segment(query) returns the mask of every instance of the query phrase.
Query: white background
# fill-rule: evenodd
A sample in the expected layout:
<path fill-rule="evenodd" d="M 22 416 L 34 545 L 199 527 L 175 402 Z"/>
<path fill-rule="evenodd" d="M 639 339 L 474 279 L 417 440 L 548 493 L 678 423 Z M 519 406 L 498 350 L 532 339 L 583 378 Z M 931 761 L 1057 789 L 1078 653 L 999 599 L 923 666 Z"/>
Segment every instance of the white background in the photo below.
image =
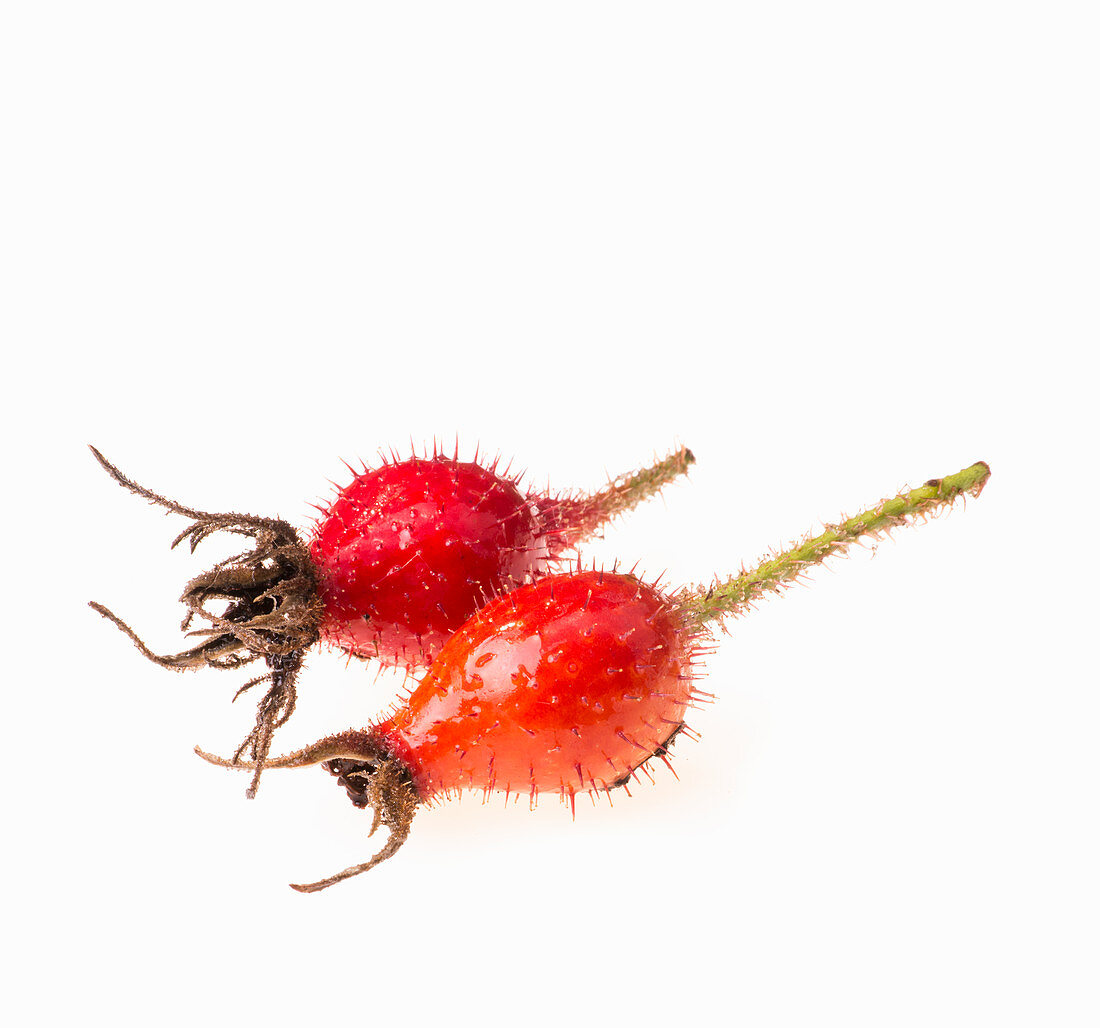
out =
<path fill-rule="evenodd" d="M 5 872 L 6 1002 L 17 1024 L 392 1024 L 1095 1025 L 1098 936 L 1095 397 L 1097 198 L 1095 7 L 1088 3 L 555 3 L 219 3 L 9 4 L 0 36 L 5 397 Z M 93 441 L 138 480 L 199 507 L 279 514 L 304 526 L 348 460 L 456 434 L 462 447 L 513 456 L 535 486 L 591 488 L 681 441 L 699 457 L 689 481 L 619 524 L 586 553 L 680 585 L 731 571 L 842 512 L 985 458 L 995 474 L 981 499 L 832 566 L 730 627 L 704 683 L 719 699 L 692 719 L 703 740 L 676 746 L 676 767 L 614 805 L 514 807 L 472 798 L 420 814 L 404 852 L 370 875 L 312 897 L 285 888 L 367 857 L 366 821 L 321 770 L 268 774 L 256 803 L 243 799 L 244 777 L 201 765 L 192 744 L 228 751 L 251 723 L 251 704 L 229 705 L 233 674 L 174 675 L 147 663 L 84 602 L 110 603 L 162 650 L 177 649 L 178 590 L 213 557 L 167 551 L 180 524 L 112 485 L 82 447 Z M 302 677 L 300 712 L 276 741 L 284 749 L 371 719 L 400 684 L 318 652 Z"/>

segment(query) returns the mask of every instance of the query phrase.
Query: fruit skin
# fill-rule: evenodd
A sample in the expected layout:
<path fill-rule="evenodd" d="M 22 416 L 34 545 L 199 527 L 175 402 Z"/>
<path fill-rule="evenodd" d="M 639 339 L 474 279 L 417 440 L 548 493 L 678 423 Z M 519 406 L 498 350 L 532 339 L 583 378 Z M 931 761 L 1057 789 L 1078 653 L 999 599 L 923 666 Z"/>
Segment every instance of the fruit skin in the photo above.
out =
<path fill-rule="evenodd" d="M 672 737 L 682 728 L 685 710 L 692 700 L 692 671 L 698 631 L 687 627 L 679 611 L 658 590 L 629 575 L 590 571 L 547 577 L 488 604 L 445 645 L 418 686 L 388 718 L 372 730 L 409 769 L 421 797 L 427 800 L 466 789 L 528 793 L 533 801 L 541 791 L 568 798 L 587 790 L 605 791 L 625 783 L 640 765 L 656 754 L 663 756 Z"/>
<path fill-rule="evenodd" d="M 410 667 L 424 664 L 491 594 L 513 587 L 546 567 L 548 559 L 564 548 L 559 536 L 545 536 L 539 506 L 491 469 L 438 456 L 430 459 L 411 459 L 359 474 L 341 491 L 317 524 L 308 548 L 319 578 L 324 608 L 321 638 L 352 653 Z"/>
<path fill-rule="evenodd" d="M 320 628 L 321 639 L 352 654 L 408 669 L 427 665 L 449 639 L 486 601 L 551 571 L 562 554 L 625 507 L 626 488 L 580 498 L 521 493 L 514 479 L 497 473 L 495 465 L 487 467 L 438 454 L 411 458 L 357 474 L 318 519 L 308 549 L 319 580 L 324 613 Z M 681 472 L 695 459 L 684 449 L 663 462 Z"/>

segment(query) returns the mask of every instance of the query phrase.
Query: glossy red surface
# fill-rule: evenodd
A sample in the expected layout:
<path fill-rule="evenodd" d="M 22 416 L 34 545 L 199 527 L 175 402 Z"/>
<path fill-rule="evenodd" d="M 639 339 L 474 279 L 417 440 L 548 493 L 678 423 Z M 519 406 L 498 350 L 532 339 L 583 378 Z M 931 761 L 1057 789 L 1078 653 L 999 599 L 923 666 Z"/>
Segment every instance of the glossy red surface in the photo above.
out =
<path fill-rule="evenodd" d="M 568 796 L 583 790 L 612 788 L 664 745 L 680 726 L 692 693 L 693 631 L 684 627 L 679 613 L 658 591 L 629 575 L 592 572 L 550 576 L 487 605 L 445 646 L 409 699 L 373 731 L 409 766 L 424 799 L 467 788 L 536 794 L 548 790 Z"/>
<path fill-rule="evenodd" d="M 541 568 L 548 554 L 535 503 L 520 493 L 513 482 L 477 465 L 440 457 L 407 460 L 364 473 L 343 490 L 318 522 L 309 550 L 319 574 L 326 613 L 321 635 L 329 642 L 362 655 L 405 666 L 425 665 L 444 642 L 491 596 L 522 583 L 526 576 Z"/>

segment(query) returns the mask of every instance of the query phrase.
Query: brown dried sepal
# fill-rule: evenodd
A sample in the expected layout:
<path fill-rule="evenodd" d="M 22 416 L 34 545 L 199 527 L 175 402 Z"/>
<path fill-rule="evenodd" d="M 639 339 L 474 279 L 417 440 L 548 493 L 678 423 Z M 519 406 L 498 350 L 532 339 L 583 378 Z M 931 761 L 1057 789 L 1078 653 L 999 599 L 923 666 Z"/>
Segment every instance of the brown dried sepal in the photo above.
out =
<path fill-rule="evenodd" d="M 351 731 L 327 738 L 287 755 L 267 760 L 266 768 L 292 768 L 322 764 L 346 790 L 354 806 L 374 810 L 369 837 L 382 825 L 390 831 L 386 844 L 367 862 L 351 866 L 329 877 L 307 884 L 292 884 L 290 888 L 306 893 L 318 891 L 367 871 L 393 856 L 407 840 L 420 797 L 407 766 L 389 751 L 385 744 L 369 732 Z M 253 769 L 253 763 L 218 757 L 196 747 L 195 752 L 205 760 L 218 766 L 241 769 Z"/>
<path fill-rule="evenodd" d="M 92 601 L 89 605 L 125 633 L 146 658 L 163 667 L 181 670 L 209 667 L 233 670 L 263 657 L 270 671 L 246 683 L 233 698 L 265 681 L 271 684 L 258 705 L 256 725 L 236 752 L 237 759 L 248 749 L 256 771 L 247 795 L 254 796 L 275 729 L 285 723 L 293 711 L 296 698 L 295 682 L 306 649 L 318 641 L 323 608 L 312 562 L 294 527 L 281 520 L 234 513 L 211 513 L 192 509 L 134 483 L 93 447 L 89 448 L 113 480 L 132 492 L 193 522 L 172 541 L 172 549 L 187 539 L 192 553 L 200 542 L 219 530 L 253 540 L 253 548 L 220 562 L 189 581 L 180 599 L 187 609 L 180 628 L 190 636 L 204 639 L 196 646 L 176 654 L 162 655 L 153 652 L 128 624 L 103 605 Z M 203 628 L 191 628 L 197 616 L 208 624 Z M 210 607 L 212 603 L 225 605 L 220 613 Z"/>

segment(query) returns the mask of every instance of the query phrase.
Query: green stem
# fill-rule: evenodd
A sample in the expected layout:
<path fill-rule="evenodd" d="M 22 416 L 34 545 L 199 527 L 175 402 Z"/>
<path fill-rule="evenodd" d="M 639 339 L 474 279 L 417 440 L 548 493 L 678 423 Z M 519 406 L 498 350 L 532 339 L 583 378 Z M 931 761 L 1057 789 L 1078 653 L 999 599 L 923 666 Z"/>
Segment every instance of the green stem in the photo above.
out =
<path fill-rule="evenodd" d="M 826 558 L 844 553 L 853 542 L 877 537 L 896 527 L 912 523 L 918 517 L 932 515 L 948 507 L 961 495 L 979 496 L 990 476 L 990 468 L 985 462 L 979 462 L 945 479 L 933 479 L 918 488 L 904 492 L 836 525 L 830 525 L 822 532 L 763 562 L 755 568 L 708 587 L 702 586 L 685 589 L 676 598 L 691 620 L 699 624 L 742 613 L 766 593 L 779 591 L 800 577 L 808 567 L 822 563 Z"/>
<path fill-rule="evenodd" d="M 690 449 L 683 447 L 644 469 L 621 475 L 612 481 L 602 490 L 587 496 L 560 499 L 556 509 L 548 513 L 565 546 L 571 546 L 596 532 L 612 519 L 631 510 L 647 499 L 655 495 L 666 485 L 685 473 L 696 460 Z"/>
<path fill-rule="evenodd" d="M 667 484 L 686 472 L 695 461 L 694 455 L 685 446 L 655 464 L 635 472 L 623 474 L 614 480 L 604 489 L 583 501 L 599 511 L 603 519 L 607 520 L 632 509 L 640 503 L 656 494 Z"/>

